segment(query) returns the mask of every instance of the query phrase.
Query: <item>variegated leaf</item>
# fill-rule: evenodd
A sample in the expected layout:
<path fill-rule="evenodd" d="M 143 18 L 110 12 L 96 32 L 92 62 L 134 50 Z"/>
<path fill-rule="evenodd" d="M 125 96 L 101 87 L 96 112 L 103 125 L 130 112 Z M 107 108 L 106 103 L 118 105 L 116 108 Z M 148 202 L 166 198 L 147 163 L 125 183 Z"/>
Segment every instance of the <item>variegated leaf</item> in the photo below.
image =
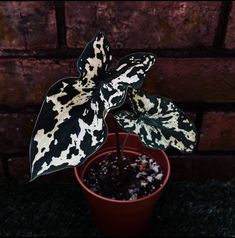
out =
<path fill-rule="evenodd" d="M 63 169 L 76 166 L 82 163 L 98 149 L 104 142 L 107 136 L 107 128 L 104 120 L 109 110 L 121 106 L 125 99 L 128 86 L 137 86 L 142 84 L 146 72 L 154 62 L 154 57 L 150 54 L 144 54 L 133 57 L 139 59 L 136 64 L 131 64 L 126 71 L 117 70 L 113 74 L 108 71 L 111 61 L 110 47 L 106 39 L 102 33 L 98 33 L 94 39 L 88 44 L 78 61 L 78 69 L 80 72 L 80 78 L 72 77 L 63 79 L 57 82 L 50 88 L 44 101 L 39 114 L 33 132 L 30 147 L 31 179 Z M 142 70 L 140 74 L 136 78 L 136 69 Z"/>
<path fill-rule="evenodd" d="M 169 99 L 162 97 L 148 96 L 139 90 L 131 89 L 129 95 L 130 103 L 134 112 L 121 111 L 115 114 L 114 116 L 120 126 L 130 133 L 134 133 L 138 135 L 143 143 L 147 146 L 156 149 L 162 149 L 164 150 L 171 146 L 181 151 L 186 152 L 192 152 L 196 144 L 196 137 L 197 139 L 196 129 L 193 123 L 189 121 L 189 120 L 183 112 L 183 111 L 177 108 Z"/>
<path fill-rule="evenodd" d="M 141 86 L 146 75 L 146 74 L 154 63 L 155 63 L 156 59 L 154 55 L 148 53 L 143 53 L 141 52 L 137 53 L 131 54 L 121 59 L 117 67 L 111 71 L 109 73 L 109 81 L 112 81 L 112 83 L 117 83 L 121 81 L 124 83 L 128 83 L 130 77 L 131 79 L 136 82 L 132 85 L 132 87 L 137 89 Z"/>

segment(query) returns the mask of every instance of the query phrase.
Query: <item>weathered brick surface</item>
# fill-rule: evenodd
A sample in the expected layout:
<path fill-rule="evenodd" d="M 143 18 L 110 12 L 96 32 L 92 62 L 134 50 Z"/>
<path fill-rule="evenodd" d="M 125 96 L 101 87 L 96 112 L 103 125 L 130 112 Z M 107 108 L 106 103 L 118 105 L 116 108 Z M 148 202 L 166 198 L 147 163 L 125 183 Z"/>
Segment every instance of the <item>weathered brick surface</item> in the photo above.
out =
<path fill-rule="evenodd" d="M 43 60 L 27 59 L 23 60 L 19 59 L 0 59 L 0 104 L 11 105 L 9 106 L 16 107 L 21 106 L 27 104 L 40 104 L 44 98 L 48 89 L 53 83 L 62 78 L 70 76 L 78 76 L 78 73 L 76 71 L 76 60 L 60 60 L 62 61 L 54 60 Z"/>
<path fill-rule="evenodd" d="M 55 48 L 57 44 L 57 34 L 55 16 L 55 12 L 54 5 L 52 1 L 35 1 L 31 2 L 3 1 L 0 4 L 0 49 L 38 49 Z"/>
<path fill-rule="evenodd" d="M 199 149 L 199 150 L 204 151 L 222 150 L 225 151 L 235 151 L 235 113 L 231 112 L 227 113 L 221 112 L 209 112 L 204 115 L 203 121 L 200 138 Z"/>
<path fill-rule="evenodd" d="M 128 1 L 122 2 L 105 2 L 66 2 L 66 15 L 67 37 L 68 47 L 74 47 L 83 48 L 86 42 L 91 39 L 98 30 L 104 31 L 107 35 L 111 43 L 112 48 L 134 48 L 138 49 L 157 48 L 176 48 L 205 47 L 212 46 L 218 19 L 221 2 L 215 2 L 212 3 L 207 1 L 203 2 L 150 2 L 144 1 L 132 2 Z"/>
<path fill-rule="evenodd" d="M 22 152 L 26 153 L 28 152 L 31 135 L 34 124 L 36 119 L 36 115 L 34 114 L 17 114 L 13 113 L 15 114 L 0 114 L 0 149 L 1 153 L 15 153 Z"/>
<path fill-rule="evenodd" d="M 93 37 L 97 30 L 96 28 L 97 20 L 97 2 L 85 2 L 79 1 L 81 2 L 67 2 L 65 3 L 66 9 L 65 7 L 66 21 L 67 39 L 67 43 L 69 47 L 73 47 L 84 48 L 88 41 L 90 41 Z"/>
<path fill-rule="evenodd" d="M 176 101 L 201 102 L 235 102 L 235 95 L 234 91 L 235 85 L 235 59 L 171 59 L 161 58 L 155 65 L 148 74 L 143 87 L 146 92 L 150 94 L 162 95 Z M 0 87 L 6 90 L 0 90 L 0 104 L 9 105 L 15 107 L 27 104 L 41 104 L 42 101 L 48 89 L 53 83 L 61 78 L 71 76 L 77 76 L 76 65 L 76 59 L 70 60 L 43 60 L 27 59 L 23 60 L 19 59 L 0 59 Z"/>
<path fill-rule="evenodd" d="M 176 101 L 207 102 L 235 102 L 235 58 L 225 59 L 206 58 L 186 59 L 173 59 L 161 58 L 153 67 L 150 72 L 149 72 L 144 84 L 144 89 L 150 94 L 156 94 L 168 97 Z"/>
<path fill-rule="evenodd" d="M 233 1 L 232 5 L 232 9 L 229 16 L 229 21 L 227 29 L 226 37 L 225 42 L 225 47 L 229 49 L 234 49 L 235 47 L 235 4 Z"/>
<path fill-rule="evenodd" d="M 235 157 L 230 155 L 219 156 L 213 155 L 214 156 L 196 155 L 181 155 L 179 156 L 169 156 L 170 161 L 171 165 L 171 176 L 172 180 L 189 180 L 198 182 L 202 182 L 209 179 L 230 180 L 234 178 L 235 170 L 235 165 L 234 161 Z"/>

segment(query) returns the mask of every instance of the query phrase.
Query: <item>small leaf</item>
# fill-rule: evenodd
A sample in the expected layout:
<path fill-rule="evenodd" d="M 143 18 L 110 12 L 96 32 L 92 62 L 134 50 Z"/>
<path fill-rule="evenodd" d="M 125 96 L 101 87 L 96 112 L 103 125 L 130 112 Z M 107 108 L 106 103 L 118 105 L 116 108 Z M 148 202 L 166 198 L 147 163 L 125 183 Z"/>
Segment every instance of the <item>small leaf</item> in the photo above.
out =
<path fill-rule="evenodd" d="M 121 111 L 115 114 L 114 116 L 117 121 L 122 128 L 129 132 L 132 132 L 138 135 L 143 143 L 147 146 L 156 149 L 162 149 L 164 150 L 171 146 L 181 151 L 186 152 L 192 152 L 195 147 L 197 138 L 196 129 L 193 123 L 191 123 L 182 110 L 178 109 L 169 99 L 162 97 L 148 96 L 139 90 L 132 89 L 129 93 L 130 102 L 133 112 Z"/>

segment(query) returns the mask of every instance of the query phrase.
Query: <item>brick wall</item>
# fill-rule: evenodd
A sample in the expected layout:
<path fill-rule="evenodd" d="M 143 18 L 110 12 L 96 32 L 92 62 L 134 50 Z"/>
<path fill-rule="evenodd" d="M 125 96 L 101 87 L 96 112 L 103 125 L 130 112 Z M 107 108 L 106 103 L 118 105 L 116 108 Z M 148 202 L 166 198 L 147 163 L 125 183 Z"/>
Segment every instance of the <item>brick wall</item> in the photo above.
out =
<path fill-rule="evenodd" d="M 77 2 L 51 1 L 19 2 L 9 1 L 0 3 L 0 154 L 1 158 L 0 169 L 0 175 L 11 176 L 28 176 L 29 171 L 28 160 L 28 148 L 32 129 L 42 101 L 49 86 L 58 79 L 68 76 L 76 76 L 76 60 L 87 42 L 100 30 L 105 32 L 111 44 L 115 61 L 125 55 L 137 51 L 147 51 L 156 54 L 159 59 L 148 75 L 144 87 L 149 94 L 158 94 L 171 98 L 179 106 L 186 111 L 195 123 L 200 134 L 200 140 L 194 154 L 190 155 L 183 155 L 173 150 L 168 151 L 172 164 L 172 176 L 176 179 L 199 179 L 215 178 L 228 179 L 233 177 L 235 173 L 235 27 L 235 3 L 229 1 L 208 2 L 210 1 L 196 2 Z"/>

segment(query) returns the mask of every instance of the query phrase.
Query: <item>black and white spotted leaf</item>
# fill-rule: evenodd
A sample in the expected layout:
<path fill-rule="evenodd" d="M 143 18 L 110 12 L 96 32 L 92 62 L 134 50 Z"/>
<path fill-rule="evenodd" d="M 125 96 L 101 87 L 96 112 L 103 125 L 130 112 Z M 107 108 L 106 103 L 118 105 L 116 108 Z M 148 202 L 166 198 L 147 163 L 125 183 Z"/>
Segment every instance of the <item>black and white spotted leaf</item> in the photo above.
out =
<path fill-rule="evenodd" d="M 81 76 L 61 79 L 50 88 L 44 101 L 37 119 L 32 135 L 30 146 L 31 179 L 63 169 L 80 165 L 96 151 L 97 151 L 104 142 L 108 133 L 106 124 L 104 120 L 109 110 L 119 107 L 123 104 L 129 86 L 137 87 L 143 83 L 144 76 L 154 62 L 154 56 L 150 54 L 139 54 L 127 57 L 125 61 L 133 56 L 136 62 L 130 62 L 125 70 L 114 69 L 112 73 L 109 69 L 111 62 L 111 58 L 110 47 L 106 38 L 102 33 L 98 33 L 91 42 L 90 41 L 79 59 L 77 66 Z M 141 71 L 136 77 L 136 71 Z M 123 64 L 120 62 L 119 67 Z"/>
<path fill-rule="evenodd" d="M 118 66 L 110 71 L 109 75 L 110 73 L 109 80 L 113 82 L 111 83 L 121 81 L 124 83 L 128 83 L 130 78 L 132 79 L 134 83 L 133 82 L 132 87 L 137 89 L 141 86 L 146 75 L 146 74 L 154 63 L 155 63 L 156 59 L 154 55 L 147 53 L 139 52 L 137 53 L 131 54 L 125 57 L 120 60 Z"/>
<path fill-rule="evenodd" d="M 148 96 L 139 90 L 131 89 L 129 92 L 129 98 L 130 102 L 133 112 L 123 111 L 118 112 L 114 116 L 120 126 L 130 133 L 134 133 L 138 135 L 143 143 L 150 148 L 166 150 L 170 146 L 175 148 L 183 152 L 192 152 L 196 145 L 197 136 L 196 129 L 194 125 L 186 116 L 183 111 L 176 107 L 169 99 L 162 97 Z"/>

